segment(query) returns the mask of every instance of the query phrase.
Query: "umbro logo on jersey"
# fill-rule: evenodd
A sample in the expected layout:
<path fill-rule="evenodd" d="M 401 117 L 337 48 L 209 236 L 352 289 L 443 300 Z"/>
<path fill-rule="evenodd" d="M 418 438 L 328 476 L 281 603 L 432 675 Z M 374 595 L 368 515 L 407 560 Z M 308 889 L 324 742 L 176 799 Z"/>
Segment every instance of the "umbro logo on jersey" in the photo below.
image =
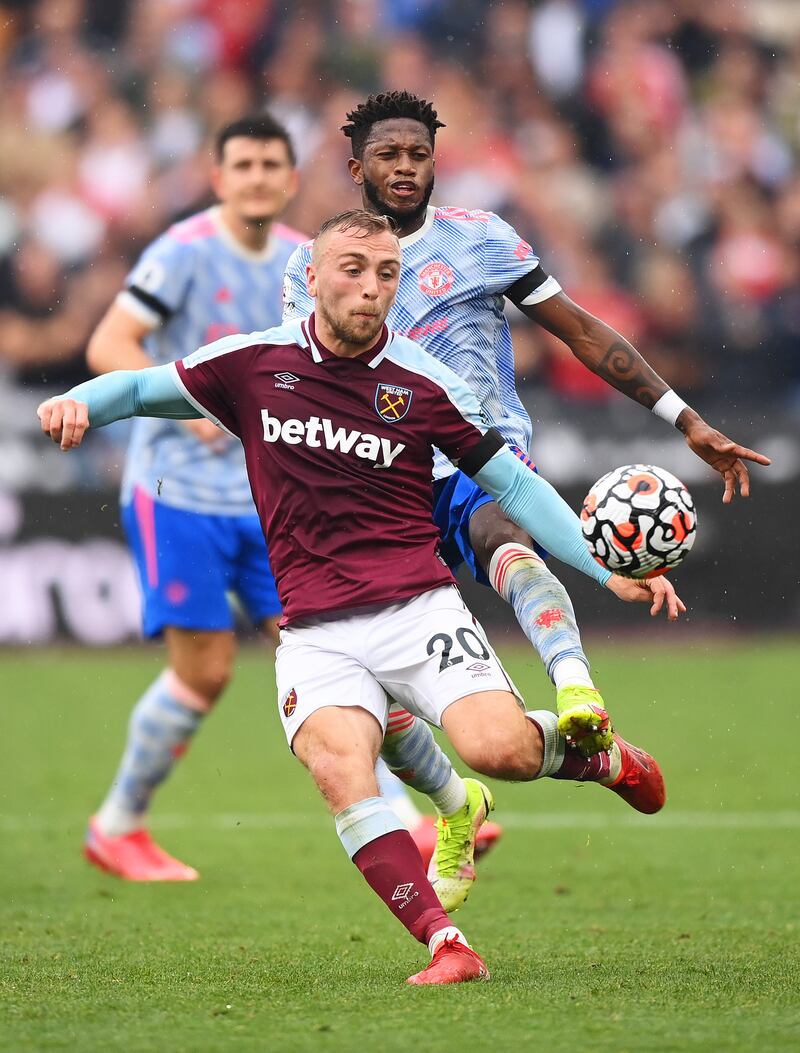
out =
<path fill-rule="evenodd" d="M 358 458 L 371 462 L 375 468 L 389 468 L 397 457 L 406 447 L 403 443 L 392 444 L 391 440 L 368 433 L 336 427 L 330 419 L 313 416 L 304 421 L 294 418 L 282 421 L 270 415 L 265 407 L 261 412 L 263 428 L 263 438 L 265 442 L 274 443 L 281 441 L 289 445 L 303 444 L 311 448 L 322 448 L 347 454 L 351 453 Z"/>
<path fill-rule="evenodd" d="M 294 390 L 294 385 L 302 379 L 289 372 L 285 371 L 274 374 L 276 381 L 275 387 L 290 390 Z"/>
<path fill-rule="evenodd" d="M 375 402 L 375 408 L 381 418 L 389 423 L 397 423 L 405 417 L 410 407 L 413 395 L 413 390 L 407 388 L 381 383 L 376 387 Z"/>

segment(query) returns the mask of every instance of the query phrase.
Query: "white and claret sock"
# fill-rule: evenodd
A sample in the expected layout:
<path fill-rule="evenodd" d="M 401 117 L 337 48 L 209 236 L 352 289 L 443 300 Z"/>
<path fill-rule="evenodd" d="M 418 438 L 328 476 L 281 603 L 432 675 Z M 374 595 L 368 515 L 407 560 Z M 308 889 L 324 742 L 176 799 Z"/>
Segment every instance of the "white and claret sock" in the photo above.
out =
<path fill-rule="evenodd" d="M 209 703 L 180 680 L 172 670 L 166 669 L 140 698 L 131 715 L 125 751 L 111 788 L 96 817 L 100 830 L 108 836 L 122 836 L 141 826 L 154 791 L 168 776 L 176 760 L 182 755 L 210 707 Z"/>
<path fill-rule="evenodd" d="M 391 832 L 405 829 L 404 825 L 389 807 L 382 797 L 374 797 L 365 799 L 347 807 L 335 815 L 334 819 L 338 837 L 351 860 L 365 846 Z"/>
<path fill-rule="evenodd" d="M 427 796 L 441 815 L 450 815 L 466 805 L 467 798 L 463 781 L 453 768 L 449 759 L 437 744 L 431 730 L 427 724 L 394 702 L 390 707 L 388 723 L 381 755 L 391 771 L 405 783 Z"/>
<path fill-rule="evenodd" d="M 558 732 L 558 716 L 552 712 L 545 710 L 527 711 L 525 716 L 535 724 L 541 734 L 543 746 L 543 756 L 541 768 L 536 778 L 548 777 L 563 780 L 597 782 L 606 785 L 614 784 L 621 774 L 621 753 L 615 741 L 609 752 L 602 751 L 588 758 L 583 756 L 578 750 L 568 747 Z"/>
<path fill-rule="evenodd" d="M 426 875 L 421 856 L 409 833 L 381 797 L 371 797 L 350 805 L 335 815 L 336 829 L 344 848 L 369 885 L 394 915 L 416 939 L 430 947 L 438 945 L 445 937 L 438 934 L 444 932 L 463 940 L 459 930 L 454 929 Z"/>
<path fill-rule="evenodd" d="M 538 653 L 549 676 L 559 690 L 566 686 L 594 687 L 589 672 L 589 663 L 583 649 L 572 603 L 563 585 L 533 550 L 516 542 L 499 546 L 492 556 L 487 574 L 495 591 L 512 606 L 519 624 Z"/>

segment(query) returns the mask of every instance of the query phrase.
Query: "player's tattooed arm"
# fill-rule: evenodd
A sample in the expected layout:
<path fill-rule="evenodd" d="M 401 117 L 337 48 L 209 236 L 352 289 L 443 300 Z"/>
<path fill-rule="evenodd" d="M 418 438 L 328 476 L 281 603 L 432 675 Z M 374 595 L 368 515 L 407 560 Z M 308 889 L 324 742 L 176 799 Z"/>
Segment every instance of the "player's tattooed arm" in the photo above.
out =
<path fill-rule="evenodd" d="M 525 314 L 564 342 L 581 362 L 609 384 L 649 410 L 670 387 L 627 340 L 609 326 L 573 302 L 563 293 L 558 293 L 538 303 L 521 307 Z"/>
<path fill-rule="evenodd" d="M 562 293 L 558 293 L 536 304 L 519 306 L 527 315 L 565 343 L 581 362 L 612 386 L 650 410 L 670 388 L 634 347 L 612 328 L 590 314 Z M 749 474 L 745 461 L 767 466 L 771 460 L 762 454 L 740 445 L 710 425 L 691 407 L 685 405 L 675 421 L 691 450 L 721 475 L 724 481 L 723 503 L 731 503 L 737 488 L 743 497 L 749 496 Z"/>

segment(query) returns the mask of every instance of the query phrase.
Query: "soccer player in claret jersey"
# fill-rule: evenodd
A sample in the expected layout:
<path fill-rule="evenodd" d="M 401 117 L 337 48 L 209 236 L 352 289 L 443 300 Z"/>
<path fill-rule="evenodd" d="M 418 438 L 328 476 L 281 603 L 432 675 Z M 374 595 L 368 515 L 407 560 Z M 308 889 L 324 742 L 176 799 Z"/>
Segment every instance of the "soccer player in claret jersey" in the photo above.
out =
<path fill-rule="evenodd" d="M 42 427 L 65 451 L 79 445 L 86 430 L 133 414 L 180 418 L 202 414 L 242 440 L 254 497 L 269 547 L 284 616 L 276 666 L 280 712 L 289 745 L 313 776 L 333 814 L 342 844 L 371 887 L 414 937 L 428 946 L 433 960 L 408 981 L 414 984 L 444 984 L 489 977 L 486 966 L 444 912 L 411 836 L 379 793 L 374 770 L 388 718 L 390 696 L 417 716 L 444 728 L 458 753 L 474 769 L 497 777 L 525 781 L 546 775 L 601 783 L 644 811 L 656 811 L 664 804 L 664 784 L 654 759 L 615 736 L 613 749 L 587 759 L 565 749 L 551 711 L 522 712 L 521 700 L 477 622 L 466 609 L 439 551 L 441 540 L 432 518 L 432 446 L 441 450 L 554 554 L 628 600 L 650 602 L 654 612 L 664 607 L 672 620 L 684 608 L 668 581 L 633 582 L 613 576 L 590 559 L 577 518 L 547 483 L 529 469 L 483 419 L 477 399 L 459 377 L 411 341 L 386 329 L 385 321 L 400 279 L 401 251 L 388 219 L 357 209 L 326 222 L 316 241 L 307 280 L 317 308 L 313 316 L 260 333 L 220 340 L 171 365 L 101 376 L 39 406 Z M 484 815 L 492 797 L 484 786 Z"/>
<path fill-rule="evenodd" d="M 146 826 L 149 804 L 230 680 L 236 647 L 228 592 L 235 593 L 255 624 L 276 637 L 280 607 L 248 481 L 241 444 L 207 420 L 137 420 L 122 485 L 122 516 L 141 579 L 145 636 L 165 636 L 169 666 L 146 691 L 132 712 L 124 756 L 104 802 L 89 824 L 84 852 L 91 862 L 123 878 L 140 881 L 195 880 L 198 871 L 169 855 L 154 842 Z M 304 237 L 276 220 L 294 195 L 298 181 L 293 146 L 285 129 L 266 113 L 240 119 L 218 132 L 212 182 L 220 203 L 173 226 L 146 249 L 89 344 L 88 359 L 95 372 L 141 368 L 175 359 L 226 334 L 261 330 L 280 321 L 285 262 Z M 456 825 L 473 785 L 460 779 L 444 755 L 432 756 L 427 738 L 421 751 L 414 735 L 404 737 L 395 751 L 401 767 L 426 762 L 426 774 L 417 784 Z M 403 790 L 392 794 L 392 806 L 403 816 L 419 817 L 409 797 Z M 486 823 L 477 834 L 479 847 L 488 847 L 497 836 L 496 824 Z M 463 814 L 460 823 L 472 851 L 474 816 Z M 414 835 L 428 843 L 429 827 L 417 820 Z M 451 851 L 464 852 L 465 837 L 451 840 Z"/>
<path fill-rule="evenodd" d="M 442 124 L 430 103 L 402 90 L 371 96 L 348 115 L 343 132 L 352 142 L 351 177 L 361 189 L 364 207 L 395 220 L 404 257 L 398 293 L 388 324 L 417 341 L 466 381 L 478 396 L 488 420 L 527 464 L 532 423 L 517 393 L 510 331 L 502 308 L 506 297 L 529 317 L 565 341 L 575 355 L 610 384 L 683 431 L 691 449 L 724 476 L 724 502 L 732 499 L 737 481 L 744 496 L 750 490 L 744 458 L 766 465 L 769 459 L 729 441 L 680 400 L 623 337 L 571 301 L 544 269 L 530 244 L 497 215 L 484 211 L 432 206 L 435 136 Z M 508 601 L 556 687 L 560 734 L 587 756 L 610 747 L 613 732 L 601 697 L 595 690 L 570 599 L 563 586 L 541 560 L 529 538 L 476 483 L 437 454 L 434 470 L 434 518 L 444 537 L 443 554 L 453 570 L 465 560 L 477 580 L 492 587 Z M 287 264 L 285 320 L 308 313 L 313 306 L 304 280 L 311 253 L 310 243 L 300 247 Z M 393 754 L 396 725 L 404 735 L 425 738 L 424 730 L 394 707 L 384 751 L 390 766 L 412 783 L 428 776 L 424 763 L 416 766 L 411 779 Z M 437 756 L 430 743 L 427 756 Z"/>

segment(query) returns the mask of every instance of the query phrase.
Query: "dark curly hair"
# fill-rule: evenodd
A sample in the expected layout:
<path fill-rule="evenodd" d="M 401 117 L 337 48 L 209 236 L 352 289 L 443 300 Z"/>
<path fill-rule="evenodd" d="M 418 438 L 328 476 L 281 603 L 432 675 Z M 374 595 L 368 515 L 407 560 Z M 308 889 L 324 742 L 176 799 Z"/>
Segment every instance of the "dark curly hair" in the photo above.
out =
<path fill-rule="evenodd" d="M 222 161 L 225 146 L 228 140 L 235 137 L 245 137 L 260 140 L 281 140 L 285 143 L 289 160 L 292 167 L 296 166 L 296 156 L 292 141 L 286 128 L 267 112 L 262 112 L 243 117 L 223 127 L 217 134 L 215 138 L 215 149 L 217 160 Z"/>
<path fill-rule="evenodd" d="M 354 157 L 360 159 L 373 125 L 381 121 L 398 118 L 408 118 L 419 122 L 427 127 L 433 147 L 437 129 L 446 126 L 437 119 L 437 114 L 431 103 L 407 91 L 393 91 L 371 95 L 354 110 L 346 114 L 349 123 L 342 126 L 342 130 L 345 136 L 351 139 Z"/>

